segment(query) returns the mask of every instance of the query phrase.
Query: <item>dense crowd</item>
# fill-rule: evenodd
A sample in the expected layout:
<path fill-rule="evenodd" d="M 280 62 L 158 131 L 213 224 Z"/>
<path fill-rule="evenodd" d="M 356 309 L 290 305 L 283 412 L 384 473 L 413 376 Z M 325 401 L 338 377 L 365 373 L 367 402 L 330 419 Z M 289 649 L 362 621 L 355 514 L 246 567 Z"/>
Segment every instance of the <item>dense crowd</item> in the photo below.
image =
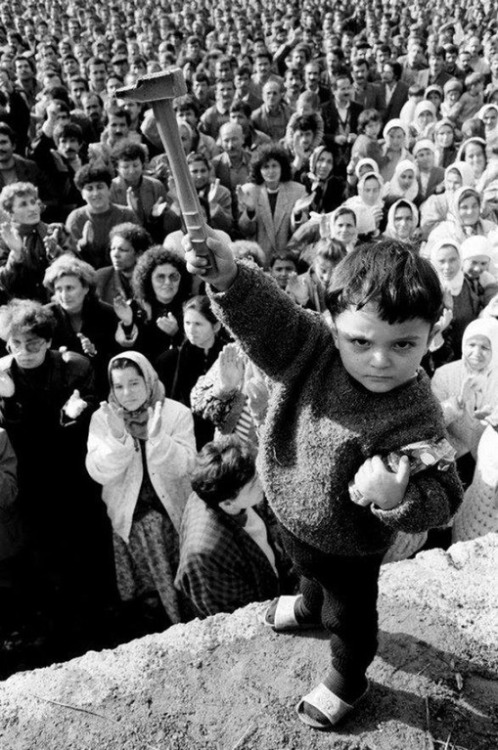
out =
<path fill-rule="evenodd" d="M 213 237 L 232 253 L 242 271 L 274 279 L 270 288 L 289 319 L 275 314 L 273 333 L 301 363 L 294 308 L 334 326 L 329 286 L 337 265 L 367 243 L 372 253 L 386 241 L 401 243 L 407 252 L 432 263 L 444 300 L 423 365 L 441 409 L 466 498 L 454 518 L 434 531 L 400 525 L 377 562 L 406 558 L 428 543 L 444 545 L 498 531 L 498 53 L 496 14 L 490 3 L 394 2 L 325 3 L 219 2 L 102 3 L 14 0 L 0 8 L 0 397 L 0 640 L 15 631 L 59 645 L 64 656 L 77 643 L 106 644 L 102 623 L 125 631 L 127 619 L 156 629 L 297 591 L 297 574 L 288 554 L 290 543 L 266 501 L 256 466 L 258 445 L 276 411 L 271 407 L 274 385 L 283 378 L 276 342 L 271 366 L 240 341 L 202 276 L 187 272 L 185 228 L 173 178 L 151 107 L 118 96 L 141 76 L 177 66 L 183 71 L 188 91 L 173 103 L 190 174 Z M 274 444 L 287 433 L 285 418 Z"/>

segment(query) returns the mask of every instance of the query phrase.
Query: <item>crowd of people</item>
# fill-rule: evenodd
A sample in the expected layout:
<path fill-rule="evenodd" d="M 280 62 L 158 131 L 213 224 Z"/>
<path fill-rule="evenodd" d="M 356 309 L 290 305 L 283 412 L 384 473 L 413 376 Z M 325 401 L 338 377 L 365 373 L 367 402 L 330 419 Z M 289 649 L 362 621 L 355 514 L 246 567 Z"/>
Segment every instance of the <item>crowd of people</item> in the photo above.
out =
<path fill-rule="evenodd" d="M 82 644 L 106 644 L 102 623 L 139 622 L 144 632 L 298 591 L 298 573 L 312 579 L 305 544 L 318 545 L 324 529 L 317 523 L 314 533 L 281 523 L 279 494 L 269 505 L 255 464 L 263 434 L 291 473 L 292 417 L 279 390 L 295 370 L 303 380 L 304 352 L 334 336 L 341 351 L 335 320 L 344 310 L 330 299 L 336 271 L 366 247 L 388 276 L 377 248 L 400 247 L 423 265 L 408 265 L 429 286 L 426 265 L 438 276 L 430 312 L 412 312 L 433 330 L 420 359 L 442 411 L 449 442 L 444 458 L 454 459 L 466 493 L 460 509 L 458 484 L 446 483 L 454 495 L 426 522 L 401 519 L 392 535 L 381 531 L 386 511 L 378 511 L 375 529 L 351 547 L 337 540 L 336 555 L 358 549 L 376 559 L 363 588 L 368 599 L 382 561 L 406 558 L 425 545 L 472 539 L 498 530 L 498 55 L 496 14 L 490 4 L 369 2 L 287 4 L 161 0 L 154 4 L 17 0 L 0 5 L 0 397 L 0 598 L 0 639 L 13 631 L 53 644 L 54 658 Z M 239 319 L 206 283 L 218 280 L 185 259 L 188 241 L 174 182 L 151 107 L 119 97 L 119 89 L 171 65 L 182 69 L 189 92 L 173 101 L 189 171 L 214 242 L 229 249 L 242 275 L 237 288 L 246 317 Z M 303 490 L 296 494 L 296 514 L 322 492 L 307 474 L 338 471 L 317 443 L 318 466 L 300 467 Z M 416 430 L 398 430 L 392 405 L 381 414 L 395 438 L 385 454 L 417 442 Z M 407 297 L 382 313 L 390 324 L 403 324 L 415 294 L 410 286 Z M 326 685 L 351 705 L 365 689 L 364 675 L 342 692 L 337 678 Z M 291 613 L 290 624 L 315 624 L 318 612 L 306 607 Z M 305 361 L 325 391 L 321 349 Z M 272 280 L 253 300 L 244 272 Z M 355 272 L 382 287 L 383 278 L 365 262 Z M 289 625 L 277 601 L 266 623 Z M 374 636 L 362 646 L 362 665 L 372 658 Z M 439 448 L 423 443 L 437 465 L 442 459 Z M 300 709 L 308 723 L 322 720 L 305 706 Z M 351 488 L 351 497 L 360 507 L 366 494 Z M 325 324 L 315 341 L 311 319 Z M 255 341 L 265 330 L 270 338 L 258 348 Z M 309 584 L 307 604 L 318 596 Z M 349 528 L 344 518 L 338 525 L 347 537 Z M 363 576 L 361 566 L 346 576 Z"/>

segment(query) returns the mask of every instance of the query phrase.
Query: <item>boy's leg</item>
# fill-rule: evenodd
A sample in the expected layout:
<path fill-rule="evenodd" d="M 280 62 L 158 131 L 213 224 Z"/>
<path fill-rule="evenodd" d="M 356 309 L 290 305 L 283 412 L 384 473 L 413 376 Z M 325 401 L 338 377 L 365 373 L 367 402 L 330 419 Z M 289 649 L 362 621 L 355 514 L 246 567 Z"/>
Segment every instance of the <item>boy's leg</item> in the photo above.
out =
<path fill-rule="evenodd" d="M 324 682 L 330 690 L 347 703 L 352 704 L 363 694 L 367 686 L 366 673 L 368 667 L 373 660 L 377 649 L 378 616 L 377 611 L 378 579 L 383 554 L 371 556 L 350 558 L 330 556 L 324 571 L 316 576 L 322 585 L 324 593 L 324 602 L 322 610 L 322 623 L 329 633 L 332 653 L 332 668 Z"/>

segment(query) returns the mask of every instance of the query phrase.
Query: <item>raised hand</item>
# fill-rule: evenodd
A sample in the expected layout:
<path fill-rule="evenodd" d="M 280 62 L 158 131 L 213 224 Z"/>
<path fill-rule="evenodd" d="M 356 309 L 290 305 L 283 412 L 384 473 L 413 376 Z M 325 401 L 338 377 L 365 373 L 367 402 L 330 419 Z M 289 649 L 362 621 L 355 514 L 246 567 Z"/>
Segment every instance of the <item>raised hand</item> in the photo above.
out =
<path fill-rule="evenodd" d="M 285 290 L 292 298 L 296 303 L 302 306 L 306 305 L 309 299 L 309 293 L 305 282 L 300 278 L 296 272 L 292 272 L 289 276 Z"/>
<path fill-rule="evenodd" d="M 245 368 L 244 358 L 240 353 L 236 344 L 231 343 L 225 346 L 219 356 L 218 361 L 218 368 L 221 390 L 226 391 L 231 391 L 242 388 Z"/>
<path fill-rule="evenodd" d="M 213 202 L 215 199 L 220 183 L 220 182 L 219 178 L 216 178 L 210 185 L 210 186 L 207 197 L 209 203 Z"/>
<path fill-rule="evenodd" d="M 294 205 L 293 212 L 296 213 L 306 212 L 312 204 L 315 197 L 315 193 L 311 193 L 304 197 L 297 200 Z"/>
<path fill-rule="evenodd" d="M 170 311 L 166 316 L 164 316 L 157 318 L 156 323 L 157 327 L 161 330 L 166 334 L 170 336 L 174 336 L 179 330 L 178 322 L 174 315 Z"/>
<path fill-rule="evenodd" d="M 87 356 L 92 357 L 96 356 L 97 352 L 96 348 L 92 341 L 82 333 L 78 333 L 77 336 L 80 342 L 83 351 Z"/>
<path fill-rule="evenodd" d="M 80 249 L 84 249 L 89 246 L 93 243 L 95 238 L 95 234 L 93 226 L 91 222 L 87 220 L 83 227 L 81 239 L 79 240 L 78 245 Z"/>
<path fill-rule="evenodd" d="M 155 218 L 159 217 L 163 214 L 166 209 L 168 205 L 166 201 L 162 200 L 160 197 L 153 205 L 151 211 L 151 216 Z"/>
<path fill-rule="evenodd" d="M 13 396 L 15 391 L 14 381 L 10 378 L 9 374 L 1 370 L 0 371 L 0 398 L 9 398 Z"/>
<path fill-rule="evenodd" d="M 263 377 L 252 377 L 246 384 L 246 391 L 248 398 L 248 406 L 255 423 L 259 425 L 264 421 L 268 406 L 268 389 L 264 380 Z"/>
<path fill-rule="evenodd" d="M 162 403 L 158 400 L 153 408 L 148 406 L 148 438 L 151 439 L 157 438 L 161 430 L 162 422 Z"/>
<path fill-rule="evenodd" d="M 82 412 L 86 409 L 88 405 L 86 401 L 81 398 L 79 390 L 75 389 L 66 403 L 62 408 L 64 412 L 69 419 L 74 420 L 78 418 Z"/>
<path fill-rule="evenodd" d="M 133 320 L 133 311 L 121 292 L 117 293 L 113 300 L 113 307 L 115 312 L 117 316 L 124 325 L 128 326 L 132 324 Z"/>
<path fill-rule="evenodd" d="M 137 215 L 139 207 L 138 199 L 132 187 L 131 186 L 126 189 L 126 198 L 127 206 Z"/>
<path fill-rule="evenodd" d="M 22 256 L 24 245 L 23 240 L 16 226 L 7 221 L 0 224 L 0 235 L 2 239 L 8 247 L 14 258 L 18 262 L 22 260 Z"/>
<path fill-rule="evenodd" d="M 185 259 L 187 263 L 187 270 L 192 274 L 199 275 L 214 287 L 220 291 L 225 291 L 233 282 L 237 274 L 237 266 L 230 245 L 221 241 L 214 235 L 213 230 L 208 227 L 206 228 L 207 238 L 207 244 L 213 255 L 214 263 L 210 265 L 210 260 L 205 256 L 197 255 L 193 249 L 192 242 L 187 234 L 182 240 L 182 244 L 186 254 Z"/>
<path fill-rule="evenodd" d="M 121 407 L 117 407 L 103 400 L 100 405 L 107 423 L 108 428 L 113 437 L 117 439 L 122 439 L 125 435 L 126 429 L 123 417 L 123 410 Z"/>
<path fill-rule="evenodd" d="M 237 185 L 236 190 L 237 201 L 240 209 L 248 211 L 255 211 L 256 208 L 254 198 L 250 193 L 246 193 L 243 189 L 241 185 Z"/>

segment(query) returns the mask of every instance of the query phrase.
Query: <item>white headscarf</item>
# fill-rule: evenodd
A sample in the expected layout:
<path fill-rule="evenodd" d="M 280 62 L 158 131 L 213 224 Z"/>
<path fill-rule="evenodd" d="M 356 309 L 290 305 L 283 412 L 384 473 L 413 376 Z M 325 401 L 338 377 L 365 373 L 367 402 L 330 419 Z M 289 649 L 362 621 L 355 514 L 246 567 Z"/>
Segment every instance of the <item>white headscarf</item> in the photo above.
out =
<path fill-rule="evenodd" d="M 418 184 L 416 178 L 416 167 L 414 163 L 407 159 L 403 159 L 396 165 L 393 176 L 390 182 L 385 185 L 384 197 L 390 196 L 398 198 L 405 198 L 412 201 L 418 196 Z M 405 191 L 401 186 L 399 182 L 399 178 L 402 173 L 409 170 L 412 171 L 414 175 L 414 179 L 412 185 Z"/>
<path fill-rule="evenodd" d="M 458 243 L 454 240 L 449 238 L 444 238 L 436 241 L 430 250 L 430 260 L 438 275 L 442 287 L 444 291 L 449 291 L 452 296 L 458 296 L 461 292 L 464 281 L 464 276 L 461 265 L 461 257 Z M 449 246 L 454 247 L 460 260 L 460 266 L 458 271 L 454 278 L 450 280 L 444 279 L 440 274 L 436 259 L 436 252 L 445 246 Z"/>

